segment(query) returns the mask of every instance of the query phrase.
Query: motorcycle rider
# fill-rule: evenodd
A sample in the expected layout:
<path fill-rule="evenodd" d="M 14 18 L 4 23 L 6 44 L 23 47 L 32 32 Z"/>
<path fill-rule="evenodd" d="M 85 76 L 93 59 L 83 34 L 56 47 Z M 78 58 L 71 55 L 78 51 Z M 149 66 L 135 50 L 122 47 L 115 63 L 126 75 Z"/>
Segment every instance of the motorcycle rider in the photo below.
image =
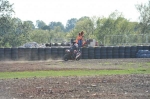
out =
<path fill-rule="evenodd" d="M 78 50 L 78 44 L 76 42 L 72 42 L 72 44 L 70 48 L 70 51 L 74 59 L 76 56 L 76 54 Z"/>
<path fill-rule="evenodd" d="M 83 32 L 79 33 L 76 39 L 76 44 L 77 42 L 79 50 L 80 52 L 80 48 L 83 46 L 83 42 L 84 32 L 82 31 Z"/>

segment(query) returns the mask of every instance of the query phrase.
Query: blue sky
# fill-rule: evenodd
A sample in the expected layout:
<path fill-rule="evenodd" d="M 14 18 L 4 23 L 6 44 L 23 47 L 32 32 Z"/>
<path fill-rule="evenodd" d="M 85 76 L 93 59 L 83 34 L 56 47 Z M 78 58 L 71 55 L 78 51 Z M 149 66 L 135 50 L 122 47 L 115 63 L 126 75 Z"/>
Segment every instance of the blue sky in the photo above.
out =
<path fill-rule="evenodd" d="M 138 21 L 139 14 L 135 7 L 136 4 L 146 3 L 149 1 L 147 0 L 8 0 L 11 2 L 9 3 L 14 3 L 14 7 L 15 13 L 14 17 L 18 17 L 19 18 L 23 21 L 25 21 L 29 20 L 34 22 L 35 24 L 36 20 L 41 20 L 48 24 L 53 21 L 58 22 L 58 21 L 64 23 L 62 24 L 66 25 L 67 20 L 73 18 L 80 18 L 83 16 L 87 16 L 91 17 L 95 16 L 98 17 L 102 17 L 102 16 L 106 17 L 116 10 L 117 10 L 123 14 L 125 18 L 126 18 L 132 21 Z"/>

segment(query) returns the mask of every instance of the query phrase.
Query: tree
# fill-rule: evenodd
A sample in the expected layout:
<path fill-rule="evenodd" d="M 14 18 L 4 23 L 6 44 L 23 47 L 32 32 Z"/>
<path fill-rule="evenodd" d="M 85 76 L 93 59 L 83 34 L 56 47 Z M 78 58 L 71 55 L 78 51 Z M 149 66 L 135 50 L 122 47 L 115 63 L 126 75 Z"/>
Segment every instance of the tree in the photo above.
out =
<path fill-rule="evenodd" d="M 137 3 L 136 8 L 140 14 L 139 20 L 140 18 L 141 32 L 143 34 L 150 33 L 149 30 L 150 32 L 150 0 L 149 0 L 147 4 L 138 4 Z"/>
<path fill-rule="evenodd" d="M 93 28 L 94 30 L 94 25 L 92 21 L 89 17 L 81 17 L 77 22 L 75 28 L 77 30 L 76 34 L 77 36 L 79 32 L 84 31 L 84 36 L 86 39 L 90 39 L 91 37 L 92 34 L 93 36 L 93 30 L 94 32 Z"/>
<path fill-rule="evenodd" d="M 45 30 L 50 30 L 50 27 L 47 25 L 44 26 L 40 29 Z"/>
<path fill-rule="evenodd" d="M 10 4 L 8 0 L 0 0 L 0 18 L 3 17 L 8 17 L 9 15 L 9 18 L 12 14 L 13 12 L 14 14 L 14 11 L 12 7 L 13 7 L 13 4 Z"/>
<path fill-rule="evenodd" d="M 8 30 L 10 26 L 10 23 L 9 25 L 11 18 L 11 14 L 14 12 L 12 7 L 13 5 L 14 4 L 10 4 L 9 1 L 5 0 L 0 0 L 0 35 L 1 35 L 5 34 Z"/>
<path fill-rule="evenodd" d="M 137 23 L 135 22 L 131 22 L 123 17 L 122 13 L 121 13 L 117 11 L 116 11 L 112 13 L 111 13 L 108 18 L 104 18 L 104 17 L 98 19 L 97 22 L 96 28 L 94 32 L 95 36 L 96 34 L 97 39 L 99 42 L 100 43 L 104 43 L 104 38 L 107 36 L 107 37 L 111 37 L 107 39 L 109 41 L 107 42 L 113 43 L 111 40 L 112 35 L 126 35 L 131 34 L 136 32 L 135 29 L 135 28 L 137 25 Z M 123 41 L 124 38 L 118 38 Z M 114 39 L 114 42 L 116 42 L 114 38 L 112 38 L 113 41 Z M 105 40 L 106 42 L 106 38 Z"/>
<path fill-rule="evenodd" d="M 26 21 L 31 29 L 35 29 L 35 27 L 32 21 Z"/>
<path fill-rule="evenodd" d="M 68 32 L 70 31 L 75 27 L 77 20 L 76 18 L 70 18 L 72 19 L 68 20 L 66 26 L 65 31 Z"/>
<path fill-rule="evenodd" d="M 60 27 L 61 31 L 64 31 L 65 30 L 64 25 L 60 22 L 50 22 L 49 25 L 50 29 L 53 30 L 56 28 L 54 27 Z"/>
<path fill-rule="evenodd" d="M 10 46 L 9 41 L 10 43 L 10 39 L 7 39 L 12 37 L 8 34 L 10 34 L 10 31 L 11 27 L 10 29 L 11 25 L 11 17 L 12 13 L 14 13 L 12 6 L 13 8 L 13 4 L 10 4 L 8 0 L 0 0 L 0 45 L 1 47 L 5 45 L 7 45 L 8 48 Z"/>
<path fill-rule="evenodd" d="M 36 26 L 40 29 L 42 29 L 45 25 L 46 27 L 46 23 L 41 20 L 37 20 L 36 22 Z"/>
<path fill-rule="evenodd" d="M 16 18 L 4 17 L 0 19 L 0 22 L 3 22 L 2 28 L 1 26 L 0 29 L 0 47 L 17 47 L 29 41 L 30 41 L 29 31 L 31 31 L 35 28 L 32 26 L 34 26 L 32 21 L 26 21 L 22 22 L 19 18 Z M 2 21 L 4 21 L 5 18 L 5 22 Z"/>
<path fill-rule="evenodd" d="M 29 35 L 30 33 L 31 41 L 33 41 L 39 43 L 45 43 L 49 42 L 49 38 L 50 36 L 49 31 L 47 31 L 39 29 L 34 29 L 36 30 L 30 31 Z"/>

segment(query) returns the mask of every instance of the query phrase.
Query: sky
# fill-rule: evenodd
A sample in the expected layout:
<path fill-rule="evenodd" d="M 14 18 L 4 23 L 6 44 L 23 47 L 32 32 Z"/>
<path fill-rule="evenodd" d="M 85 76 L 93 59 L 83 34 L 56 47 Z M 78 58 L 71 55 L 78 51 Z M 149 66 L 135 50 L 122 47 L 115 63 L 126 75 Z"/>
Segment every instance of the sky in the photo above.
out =
<path fill-rule="evenodd" d="M 113 12 L 116 10 L 122 13 L 125 18 L 131 21 L 138 21 L 139 13 L 136 8 L 135 5 L 137 4 L 146 3 L 149 1 L 147 0 L 7 0 L 12 4 L 13 2 L 14 6 L 13 7 L 15 12 L 14 17 L 20 18 L 23 21 L 27 21 L 29 20 L 33 22 L 34 23 L 36 23 L 36 20 L 41 20 L 47 24 L 47 25 L 51 22 L 62 22 L 65 26 L 68 20 L 72 18 L 76 18 L 78 19 L 84 16 L 92 17 L 94 16 L 99 17 L 103 17 L 101 16 L 107 17 Z"/>

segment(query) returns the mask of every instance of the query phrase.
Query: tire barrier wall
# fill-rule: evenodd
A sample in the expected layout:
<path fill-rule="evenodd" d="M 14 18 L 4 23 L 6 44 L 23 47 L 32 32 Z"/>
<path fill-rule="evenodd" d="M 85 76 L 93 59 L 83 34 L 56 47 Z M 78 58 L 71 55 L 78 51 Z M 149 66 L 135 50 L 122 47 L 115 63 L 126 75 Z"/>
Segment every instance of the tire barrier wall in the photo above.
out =
<path fill-rule="evenodd" d="M 4 48 L 4 60 L 11 60 L 11 48 Z"/>
<path fill-rule="evenodd" d="M 106 51 L 107 47 L 101 47 L 100 50 L 100 55 L 101 59 L 106 59 L 107 57 L 107 49 Z"/>
<path fill-rule="evenodd" d="M 59 54 L 58 56 L 58 49 L 60 48 L 51 48 L 51 58 L 54 59 L 58 58 Z"/>
<path fill-rule="evenodd" d="M 18 60 L 24 60 L 25 59 L 24 54 L 25 56 L 25 48 L 18 48 Z"/>
<path fill-rule="evenodd" d="M 120 47 L 117 46 L 113 47 L 112 51 L 113 50 L 112 54 L 113 52 L 112 56 L 113 54 L 113 58 L 119 58 L 119 48 Z"/>
<path fill-rule="evenodd" d="M 31 52 L 32 48 L 25 48 L 24 51 L 24 59 L 30 61 L 31 59 Z"/>
<path fill-rule="evenodd" d="M 0 48 L 0 61 L 4 60 L 4 48 Z"/>
<path fill-rule="evenodd" d="M 38 48 L 38 60 L 45 60 L 46 59 L 45 52 L 46 54 L 45 48 Z"/>
<path fill-rule="evenodd" d="M 112 56 L 113 52 L 113 49 L 112 51 L 113 47 L 109 46 L 111 47 L 107 47 L 106 49 L 107 57 L 108 59 L 113 58 L 113 54 Z"/>
<path fill-rule="evenodd" d="M 88 59 L 88 54 L 89 56 L 88 49 L 88 48 L 82 48 L 82 59 Z"/>
<path fill-rule="evenodd" d="M 38 60 L 38 48 L 32 48 L 31 51 L 31 60 Z"/>
<path fill-rule="evenodd" d="M 18 60 L 18 48 L 12 48 L 11 51 L 11 59 L 14 60 Z"/>
<path fill-rule="evenodd" d="M 119 58 L 125 58 L 125 47 L 123 46 L 119 46 Z"/>
<path fill-rule="evenodd" d="M 130 58 L 130 54 L 131 46 L 125 46 L 124 57 L 126 58 Z"/>
<path fill-rule="evenodd" d="M 58 58 L 62 58 L 64 56 L 65 52 L 63 47 L 59 47 L 61 48 L 58 48 Z"/>
<path fill-rule="evenodd" d="M 138 50 L 137 51 L 137 46 L 131 46 L 130 53 L 130 58 L 136 58 L 136 54 Z"/>
<path fill-rule="evenodd" d="M 51 58 L 51 48 L 45 48 L 45 59 L 48 60 Z"/>
<path fill-rule="evenodd" d="M 84 59 L 103 59 L 120 58 L 150 58 L 150 46 L 103 46 L 101 47 L 97 47 L 81 48 L 81 53 L 82 51 L 81 58 Z M 47 48 L 0 48 L 0 61 L 11 60 L 17 61 L 18 60 L 34 61 L 39 60 L 57 59 L 59 58 L 62 59 L 65 53 L 65 50 L 69 48 L 67 47 L 57 47 L 53 48 L 49 47 Z"/>
<path fill-rule="evenodd" d="M 100 59 L 101 57 L 101 53 L 100 55 L 101 49 L 100 51 L 101 48 L 100 47 L 96 47 L 94 50 L 94 53 L 95 59 Z"/>
<path fill-rule="evenodd" d="M 88 59 L 94 59 L 94 47 L 89 47 L 88 50 Z M 82 52 L 83 52 L 83 51 L 82 50 Z"/>

